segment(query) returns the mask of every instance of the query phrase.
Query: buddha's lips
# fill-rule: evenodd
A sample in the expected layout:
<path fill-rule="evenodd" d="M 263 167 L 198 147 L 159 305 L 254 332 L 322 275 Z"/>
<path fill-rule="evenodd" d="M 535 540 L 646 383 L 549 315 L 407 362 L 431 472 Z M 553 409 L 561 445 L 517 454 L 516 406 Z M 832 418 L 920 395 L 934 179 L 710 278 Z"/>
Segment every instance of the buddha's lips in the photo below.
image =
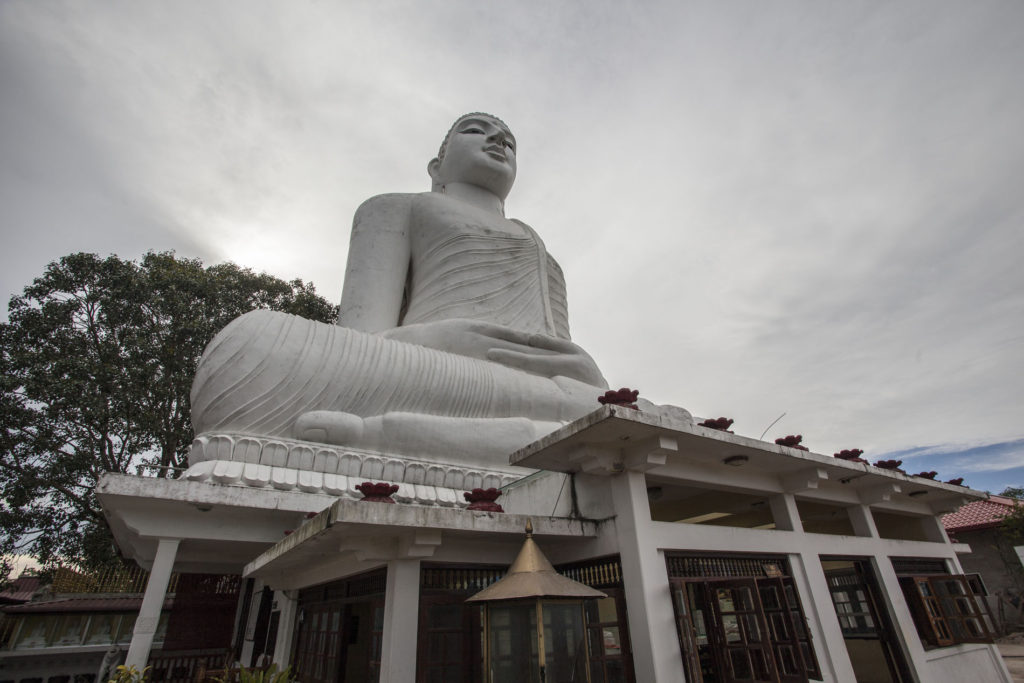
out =
<path fill-rule="evenodd" d="M 484 147 L 485 152 L 493 156 L 502 160 L 508 160 L 502 147 L 495 146 Z"/>

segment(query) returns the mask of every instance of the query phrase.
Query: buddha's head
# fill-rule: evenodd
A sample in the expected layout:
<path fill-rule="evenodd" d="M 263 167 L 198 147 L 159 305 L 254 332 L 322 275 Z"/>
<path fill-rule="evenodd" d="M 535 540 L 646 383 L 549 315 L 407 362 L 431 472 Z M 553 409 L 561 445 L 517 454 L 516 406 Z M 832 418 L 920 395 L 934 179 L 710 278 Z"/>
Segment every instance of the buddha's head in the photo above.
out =
<path fill-rule="evenodd" d="M 437 157 L 428 163 L 428 172 L 432 179 L 432 190 L 441 192 L 448 183 L 467 183 L 487 189 L 503 200 L 507 196 L 514 182 L 516 173 L 516 141 L 507 125 L 497 117 L 483 113 L 470 113 L 458 118 L 447 134 L 441 146 Z"/>

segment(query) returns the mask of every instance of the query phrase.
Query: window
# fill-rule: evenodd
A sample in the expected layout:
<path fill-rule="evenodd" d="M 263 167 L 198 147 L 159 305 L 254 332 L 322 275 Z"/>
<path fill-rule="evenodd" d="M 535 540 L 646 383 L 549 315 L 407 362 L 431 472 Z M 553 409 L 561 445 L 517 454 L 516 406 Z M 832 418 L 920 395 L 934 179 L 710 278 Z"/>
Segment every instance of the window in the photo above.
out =
<path fill-rule="evenodd" d="M 920 636 L 925 643 L 933 647 L 944 647 L 959 643 L 989 643 L 993 641 L 993 622 L 984 598 L 984 587 L 977 575 L 938 575 L 924 576 L 901 576 L 899 580 Z"/>
<path fill-rule="evenodd" d="M 782 557 L 671 555 L 667 559 L 677 626 L 688 681 L 703 683 L 756 683 L 765 682 L 801 683 L 822 678 L 796 588 L 788 574 L 788 562 Z"/>
<path fill-rule="evenodd" d="M 878 629 L 867 592 L 868 588 L 856 571 L 838 572 L 826 572 L 826 578 L 844 638 L 856 638 L 861 637 L 874 638 L 878 637 Z"/>
<path fill-rule="evenodd" d="M 587 600 L 584 604 L 588 633 L 590 641 L 590 663 L 591 677 L 594 683 L 624 683 L 628 681 L 629 655 L 628 629 L 624 624 L 625 603 L 622 588 L 601 588 L 609 597 L 593 600 Z"/>

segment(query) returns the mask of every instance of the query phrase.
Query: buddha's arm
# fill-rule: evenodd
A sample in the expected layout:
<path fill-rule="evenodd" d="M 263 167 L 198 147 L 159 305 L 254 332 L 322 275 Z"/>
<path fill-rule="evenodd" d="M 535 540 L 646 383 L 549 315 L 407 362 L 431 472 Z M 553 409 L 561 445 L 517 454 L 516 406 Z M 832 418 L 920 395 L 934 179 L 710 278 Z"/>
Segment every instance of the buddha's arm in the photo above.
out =
<path fill-rule="evenodd" d="M 338 324 L 360 331 L 374 333 L 393 328 L 398 325 L 410 257 L 409 227 L 411 211 L 412 195 L 390 194 L 373 197 L 362 204 L 356 212 L 354 219 Z"/>
<path fill-rule="evenodd" d="M 595 362 L 582 348 L 570 341 L 546 335 L 525 332 L 485 321 L 455 318 L 394 328 L 383 333 L 383 337 L 473 358 L 490 361 L 531 374 L 549 378 L 566 377 L 592 386 L 605 387 L 606 383 Z"/>

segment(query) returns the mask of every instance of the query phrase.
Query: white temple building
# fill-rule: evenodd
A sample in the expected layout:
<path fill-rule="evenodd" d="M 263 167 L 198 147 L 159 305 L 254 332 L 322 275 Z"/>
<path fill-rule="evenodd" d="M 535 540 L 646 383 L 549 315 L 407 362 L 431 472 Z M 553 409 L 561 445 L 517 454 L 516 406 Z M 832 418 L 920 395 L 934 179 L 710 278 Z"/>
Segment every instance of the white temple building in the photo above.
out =
<path fill-rule="evenodd" d="M 236 621 L 246 667 L 269 655 L 305 683 L 539 681 L 533 661 L 549 662 L 544 682 L 654 683 L 703 682 L 957 683 L 1011 681 L 996 648 L 980 581 L 963 573 L 939 517 L 984 493 L 854 461 L 752 439 L 698 423 L 686 410 L 639 400 L 634 407 L 600 404 L 608 385 L 593 359 L 569 338 L 566 286 L 560 269 L 531 227 L 505 217 L 505 200 L 515 179 L 517 146 L 508 126 L 489 114 L 458 118 L 429 167 L 431 192 L 378 196 L 364 203 L 355 217 L 338 326 L 265 311 L 252 312 L 231 323 L 207 346 L 192 388 L 192 421 L 197 434 L 186 473 L 175 481 L 107 474 L 96 493 L 122 552 L 152 571 L 126 663 L 146 663 L 171 571 L 239 573 L 247 580 Z M 562 575 L 604 593 L 583 603 L 582 634 L 575 632 L 568 612 L 534 611 L 533 617 L 481 619 L 481 606 L 465 601 L 504 576 L 523 544 L 528 519 L 536 546 Z M 467 491 L 500 488 L 503 513 L 466 500 Z M 364 500 L 364 482 L 386 484 L 394 503 Z"/>
<path fill-rule="evenodd" d="M 161 578 L 174 571 L 239 572 L 253 580 L 244 658 L 272 650 L 275 663 L 293 666 L 302 681 L 482 681 L 479 623 L 463 600 L 503 575 L 521 545 L 524 521 L 531 518 L 537 542 L 560 571 L 609 595 L 588 608 L 588 664 L 594 681 L 941 681 L 1010 681 L 991 636 L 991 622 L 977 584 L 961 574 L 956 554 L 966 549 L 949 543 L 939 516 L 984 493 L 685 423 L 674 423 L 625 407 L 605 406 L 512 455 L 507 469 L 472 470 L 327 447 L 307 453 L 305 444 L 221 438 L 205 444 L 219 459 L 205 480 L 162 480 L 107 474 L 98 491 L 121 548 L 154 571 L 147 597 L 162 604 Z M 467 510 L 463 490 L 500 485 L 505 513 Z M 253 619 L 264 599 L 270 599 L 277 626 L 269 644 L 252 642 Z M 396 482 L 395 505 L 363 501 L 355 486 L 365 480 Z M 322 468 L 297 472 L 268 463 L 289 446 L 288 460 L 312 457 Z M 144 619 L 138 619 L 132 654 L 145 650 Z"/>

